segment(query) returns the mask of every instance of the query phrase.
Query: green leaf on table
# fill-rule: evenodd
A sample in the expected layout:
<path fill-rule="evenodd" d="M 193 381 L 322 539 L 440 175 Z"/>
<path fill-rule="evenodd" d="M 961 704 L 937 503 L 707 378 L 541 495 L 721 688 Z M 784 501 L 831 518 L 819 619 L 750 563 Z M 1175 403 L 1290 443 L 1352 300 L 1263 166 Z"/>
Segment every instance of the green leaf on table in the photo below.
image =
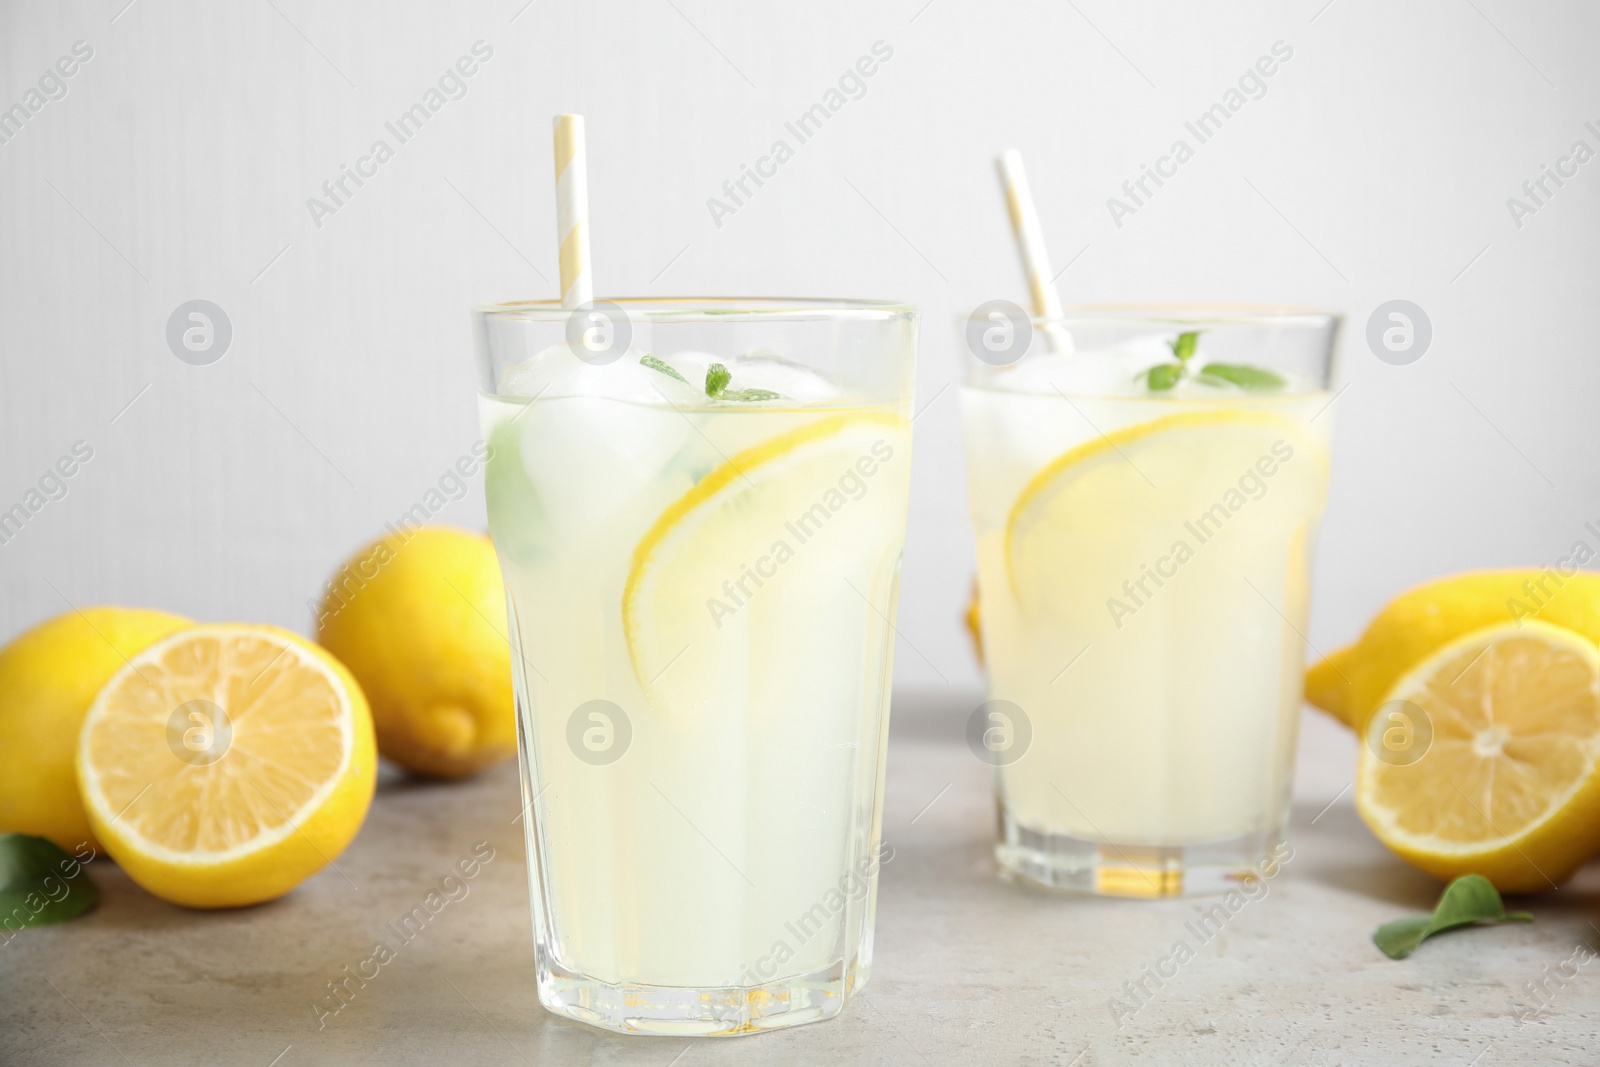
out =
<path fill-rule="evenodd" d="M 1280 388 L 1287 382 L 1282 376 L 1272 371 L 1242 364 L 1210 363 L 1201 368 L 1201 376 L 1221 379 L 1250 391 L 1262 391 Z"/>
<path fill-rule="evenodd" d="M 651 369 L 658 371 L 687 384 L 687 379 L 677 370 L 659 358 L 650 354 L 646 354 L 640 360 L 641 364 Z"/>
<path fill-rule="evenodd" d="M 1526 912 L 1506 912 L 1500 894 L 1484 876 L 1469 874 L 1457 878 L 1446 887 L 1432 915 L 1413 916 L 1391 922 L 1379 927 L 1373 934 L 1374 943 L 1391 959 L 1400 959 L 1410 955 L 1423 940 L 1440 932 L 1483 922 L 1532 921 L 1533 916 Z"/>
<path fill-rule="evenodd" d="M 99 899 L 99 890 L 80 861 L 45 838 L 19 833 L 0 834 L 0 928 L 12 929 L 14 924 L 33 926 L 62 922 L 76 917 L 92 908 Z"/>
<path fill-rule="evenodd" d="M 1144 374 L 1147 386 L 1152 391 L 1163 391 L 1172 389 L 1182 377 L 1183 365 L 1175 363 L 1153 365 Z"/>
<path fill-rule="evenodd" d="M 1182 363 L 1191 358 L 1196 349 L 1199 335 L 1199 331 L 1183 332 L 1174 340 L 1167 342 L 1175 357 Z"/>
<path fill-rule="evenodd" d="M 731 372 L 722 363 L 712 363 L 707 370 L 704 387 L 706 395 L 711 398 L 719 398 L 731 380 Z"/>

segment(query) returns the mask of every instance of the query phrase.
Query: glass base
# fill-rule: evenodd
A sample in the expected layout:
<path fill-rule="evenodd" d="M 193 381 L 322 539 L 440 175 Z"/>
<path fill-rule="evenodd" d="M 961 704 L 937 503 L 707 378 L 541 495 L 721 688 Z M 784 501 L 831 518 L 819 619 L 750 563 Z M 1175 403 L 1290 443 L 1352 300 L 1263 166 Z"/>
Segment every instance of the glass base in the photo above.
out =
<path fill-rule="evenodd" d="M 1161 898 L 1225 893 L 1257 878 L 1286 837 L 1282 828 L 1262 830 L 1231 838 L 1207 842 L 1176 845 L 1123 844 L 1031 829 L 1013 819 L 1002 803 L 999 808 L 1000 838 L 996 846 L 996 857 L 1004 877 L 1048 889 L 1075 893 L 1140 898 Z"/>
<path fill-rule="evenodd" d="M 613 1032 L 625 1034 L 686 1037 L 701 1036 L 737 1036 L 765 1032 L 828 1019 L 839 1014 L 848 998 L 865 985 L 870 970 L 853 962 L 842 962 L 826 969 L 757 986 L 692 988 L 645 985 L 612 985 L 553 966 L 539 968 L 539 993 L 541 1004 L 552 1013 Z"/>

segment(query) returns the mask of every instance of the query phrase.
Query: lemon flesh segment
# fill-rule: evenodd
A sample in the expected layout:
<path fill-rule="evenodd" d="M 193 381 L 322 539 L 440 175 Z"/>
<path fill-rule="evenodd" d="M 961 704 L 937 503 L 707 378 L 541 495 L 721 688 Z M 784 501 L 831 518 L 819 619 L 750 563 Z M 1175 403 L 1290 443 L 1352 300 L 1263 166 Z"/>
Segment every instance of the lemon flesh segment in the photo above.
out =
<path fill-rule="evenodd" d="M 141 885 L 167 900 L 202 908 L 252 903 L 278 896 L 330 861 L 358 831 L 375 786 L 375 747 L 367 704 L 352 676 L 326 652 L 286 631 L 264 626 L 198 626 L 161 640 L 130 660 L 100 691 L 85 720 L 78 751 L 79 786 L 92 823 L 114 859 Z"/>
<path fill-rule="evenodd" d="M 636 681 L 666 720 L 685 727 L 712 708 L 777 706 L 792 693 L 816 693 L 838 664 L 859 661 L 864 642 L 893 612 L 893 586 L 898 569 L 904 517 L 909 425 L 900 413 L 871 411 L 830 415 L 776 436 L 729 458 L 663 512 L 636 546 L 623 595 L 623 628 Z M 858 617 L 858 626 L 817 627 L 817 618 Z M 860 611 L 840 611 L 839 603 L 859 602 Z"/>
<path fill-rule="evenodd" d="M 1549 889 L 1582 863 L 1600 841 L 1600 650 L 1583 635 L 1548 623 L 1499 624 L 1474 631 L 1438 649 L 1395 685 L 1369 722 L 1359 770 L 1357 800 L 1361 814 L 1379 838 L 1410 861 L 1444 878 L 1477 870 L 1505 891 Z M 1386 750 L 1384 733 L 1398 725 L 1432 734 L 1425 750 L 1416 758 L 1378 757 Z"/>
<path fill-rule="evenodd" d="M 1131 536 L 1164 529 L 1172 540 L 1162 540 L 1158 550 L 1166 550 L 1174 539 L 1199 540 L 1178 517 L 1186 518 L 1203 535 L 1227 521 L 1229 528 L 1264 540 L 1259 553 L 1281 556 L 1283 539 L 1304 538 L 1303 525 L 1321 512 L 1327 489 L 1328 466 L 1325 450 L 1294 421 L 1272 412 L 1231 409 L 1215 409 L 1170 415 L 1106 434 L 1058 456 L 1030 480 L 1013 506 L 1005 529 L 1005 548 L 1013 595 L 1034 616 L 1076 615 L 1099 609 L 1114 578 L 1107 563 L 1122 561 L 1129 576 L 1138 577 L 1143 559 Z M 1265 488 L 1259 498 L 1245 496 L 1237 483 L 1251 473 Z M 1247 558 L 1259 552 L 1236 537 L 1234 551 Z M 1286 580 L 1303 584 L 1302 567 L 1291 567 Z M 1249 516 L 1229 523 L 1231 514 L 1243 511 Z"/>

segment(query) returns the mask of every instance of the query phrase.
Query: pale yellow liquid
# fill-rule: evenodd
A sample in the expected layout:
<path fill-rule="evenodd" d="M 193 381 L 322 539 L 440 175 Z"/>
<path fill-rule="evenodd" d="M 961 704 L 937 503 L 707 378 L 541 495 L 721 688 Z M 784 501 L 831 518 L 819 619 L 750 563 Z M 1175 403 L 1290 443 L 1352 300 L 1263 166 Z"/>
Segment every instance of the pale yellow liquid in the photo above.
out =
<path fill-rule="evenodd" d="M 491 530 L 502 564 L 522 660 L 516 673 L 537 841 L 532 842 L 541 939 L 560 966 L 601 983 L 690 987 L 747 986 L 842 965 L 865 971 L 873 878 L 858 875 L 876 840 L 894 618 L 910 463 L 905 413 L 893 408 L 675 408 L 590 397 L 525 400 L 483 397 L 481 418 L 492 449 L 486 482 Z M 714 529 L 692 530 L 657 551 L 656 581 L 681 591 L 682 613 L 624 619 L 623 602 L 640 544 L 670 509 L 732 461 L 750 468 L 730 485 L 747 491 Z M 764 445 L 843 414 L 868 426 L 849 443 L 875 455 L 869 477 L 854 469 L 854 451 L 796 470 L 756 455 Z M 567 723 L 575 708 L 600 698 L 622 707 L 631 725 L 632 743 L 616 763 L 591 766 L 570 751 Z M 802 528 L 787 526 L 820 501 L 829 515 Z M 629 641 L 656 649 L 641 678 Z M 780 541 L 794 553 L 780 565 L 767 558 Z M 709 600 L 731 606 L 743 577 L 737 612 L 712 611 Z"/>
<path fill-rule="evenodd" d="M 1273 828 L 1285 809 L 1302 688 L 1303 640 L 1309 597 L 1308 568 L 1325 491 L 1331 416 L 1321 391 L 1208 404 L 1200 399 L 1039 395 L 967 388 L 963 396 L 971 503 L 977 542 L 984 650 L 992 695 L 1021 706 L 1033 729 L 1026 756 L 999 770 L 999 795 L 1009 815 L 1029 830 L 1120 844 L 1174 845 L 1218 841 Z M 1040 471 L 1068 450 L 1176 413 L 1208 410 L 1261 411 L 1286 420 L 1292 458 L 1274 467 L 1258 499 L 1253 481 L 1240 490 L 1241 461 L 1190 454 L 1191 471 L 1181 485 L 1146 485 L 1126 468 L 1106 468 L 1120 487 L 1104 499 L 1083 493 L 1084 521 L 1045 547 L 1055 555 L 1053 588 L 1070 603 L 1030 604 L 1028 591 L 1015 589 L 1006 540 L 1007 522 L 1020 495 Z M 1224 519 L 1196 526 L 1210 503 L 1244 501 Z M 1173 548 L 1187 542 L 1193 557 L 1177 564 Z M 1170 577 L 1149 576 L 1158 563 Z M 1131 459 L 1138 445 L 1122 445 Z"/>

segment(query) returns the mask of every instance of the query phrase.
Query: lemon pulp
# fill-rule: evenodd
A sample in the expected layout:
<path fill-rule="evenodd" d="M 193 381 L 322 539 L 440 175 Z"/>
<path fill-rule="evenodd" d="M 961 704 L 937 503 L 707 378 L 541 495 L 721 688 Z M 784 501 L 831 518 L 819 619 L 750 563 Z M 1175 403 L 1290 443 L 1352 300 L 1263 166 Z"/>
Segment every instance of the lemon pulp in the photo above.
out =
<path fill-rule="evenodd" d="M 327 653 L 295 635 L 272 627 L 208 625 L 184 629 L 131 658 L 100 692 L 85 719 L 78 750 L 79 787 L 92 824 L 110 853 L 134 880 L 165 899 L 201 908 L 246 904 L 277 897 L 331 861 L 358 831 L 375 788 L 376 753 L 367 705 L 353 677 Z"/>
<path fill-rule="evenodd" d="M 1441 647 L 1397 683 L 1370 719 L 1361 758 L 1356 799 L 1363 817 L 1382 840 L 1410 861 L 1445 878 L 1476 870 L 1509 892 L 1546 889 L 1565 878 L 1600 842 L 1600 652 L 1588 637 L 1549 623 L 1497 624 L 1473 631 Z"/>

